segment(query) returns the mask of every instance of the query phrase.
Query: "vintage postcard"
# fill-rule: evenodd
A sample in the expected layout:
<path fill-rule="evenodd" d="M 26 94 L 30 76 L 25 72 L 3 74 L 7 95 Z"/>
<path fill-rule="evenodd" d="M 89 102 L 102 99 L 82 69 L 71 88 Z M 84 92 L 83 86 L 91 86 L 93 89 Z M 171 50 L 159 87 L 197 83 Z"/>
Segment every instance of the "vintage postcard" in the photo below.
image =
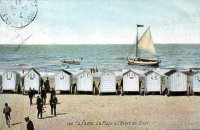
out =
<path fill-rule="evenodd" d="M 107 130 L 162 129 L 200 129 L 200 44 L 200 0 L 170 0 L 166 1 L 160 0 L 61 0 L 57 1 L 53 0 L 0 0 L 0 112 L 0 130 Z"/>

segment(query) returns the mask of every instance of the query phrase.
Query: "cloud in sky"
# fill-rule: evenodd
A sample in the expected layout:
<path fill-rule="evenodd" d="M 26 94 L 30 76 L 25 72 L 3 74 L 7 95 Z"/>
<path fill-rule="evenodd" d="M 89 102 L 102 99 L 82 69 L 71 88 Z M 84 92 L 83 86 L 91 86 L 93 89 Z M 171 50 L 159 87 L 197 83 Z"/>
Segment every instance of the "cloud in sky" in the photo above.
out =
<path fill-rule="evenodd" d="M 180 0 L 176 1 L 172 0 L 165 1 L 161 0 L 83 0 L 61 0 L 57 1 L 53 0 L 38 0 L 38 14 L 35 20 L 27 27 L 19 31 L 22 36 L 29 33 L 33 35 L 27 40 L 27 44 L 36 44 L 40 43 L 55 44 L 71 44 L 75 43 L 80 44 L 102 44 L 100 43 L 108 44 L 110 43 L 115 44 L 132 43 L 135 41 L 136 29 L 136 24 L 144 24 L 146 27 L 151 25 L 152 34 L 154 42 L 159 43 L 200 43 L 200 7 L 199 9 L 200 1 L 198 0 Z M 0 31 L 0 43 L 11 42 L 17 30 L 11 28 L 1 21 L 0 24 L 1 28 Z M 11 36 L 7 35 L 11 34 Z"/>

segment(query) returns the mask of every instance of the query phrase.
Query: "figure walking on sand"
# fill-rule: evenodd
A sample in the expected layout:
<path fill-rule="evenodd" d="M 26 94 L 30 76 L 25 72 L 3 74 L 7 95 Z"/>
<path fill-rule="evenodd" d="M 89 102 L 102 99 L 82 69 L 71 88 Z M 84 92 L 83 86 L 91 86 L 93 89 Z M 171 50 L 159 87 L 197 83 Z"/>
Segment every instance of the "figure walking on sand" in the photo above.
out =
<path fill-rule="evenodd" d="M 56 116 L 56 106 L 58 102 L 58 100 L 56 96 L 55 95 L 50 99 L 49 103 L 50 101 L 51 111 L 51 115 L 55 114 L 53 115 Z"/>
<path fill-rule="evenodd" d="M 10 118 L 11 107 L 8 106 L 8 103 L 5 103 L 5 107 L 3 111 L 3 112 L 5 115 L 6 123 L 8 126 L 9 128 L 11 124 L 11 116 Z"/>
<path fill-rule="evenodd" d="M 30 117 L 26 117 L 24 118 L 27 123 L 27 124 L 26 127 L 27 125 L 27 130 L 34 130 L 34 127 L 33 122 L 28 118 Z"/>

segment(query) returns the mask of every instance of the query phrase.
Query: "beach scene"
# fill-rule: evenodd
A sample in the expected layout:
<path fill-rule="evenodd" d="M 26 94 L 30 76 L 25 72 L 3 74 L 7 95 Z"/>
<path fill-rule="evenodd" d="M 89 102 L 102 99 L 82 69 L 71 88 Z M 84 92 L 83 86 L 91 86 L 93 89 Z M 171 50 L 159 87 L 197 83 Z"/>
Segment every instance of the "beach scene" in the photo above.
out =
<path fill-rule="evenodd" d="M 199 58 L 200 54 L 200 19 L 199 14 L 200 10 L 198 6 L 200 3 L 198 0 L 163 1 L 159 0 L 124 0 L 115 0 L 106 1 L 102 0 L 70 1 L 61 0 L 58 2 L 51 0 L 40 1 L 38 0 L 0 0 L 0 107 L 1 111 L 0 118 L 0 130 L 64 130 L 68 129 L 73 130 L 101 130 L 166 129 L 200 129 L 200 62 Z"/>

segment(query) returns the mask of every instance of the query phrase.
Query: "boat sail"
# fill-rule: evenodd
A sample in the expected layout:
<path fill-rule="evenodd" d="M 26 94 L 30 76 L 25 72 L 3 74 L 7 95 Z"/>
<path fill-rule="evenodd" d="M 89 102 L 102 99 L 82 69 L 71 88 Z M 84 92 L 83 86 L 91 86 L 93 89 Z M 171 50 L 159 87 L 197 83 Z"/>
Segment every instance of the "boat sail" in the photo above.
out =
<path fill-rule="evenodd" d="M 145 65 L 154 66 L 158 66 L 160 62 L 161 61 L 157 58 L 155 49 L 151 35 L 150 27 L 148 27 L 148 28 L 144 33 L 140 39 L 138 37 L 138 27 L 143 27 L 143 25 L 137 25 L 137 29 L 136 44 L 136 53 L 135 57 L 131 56 L 128 57 L 128 64 L 131 65 L 135 65 L 133 64 L 140 65 Z"/>

